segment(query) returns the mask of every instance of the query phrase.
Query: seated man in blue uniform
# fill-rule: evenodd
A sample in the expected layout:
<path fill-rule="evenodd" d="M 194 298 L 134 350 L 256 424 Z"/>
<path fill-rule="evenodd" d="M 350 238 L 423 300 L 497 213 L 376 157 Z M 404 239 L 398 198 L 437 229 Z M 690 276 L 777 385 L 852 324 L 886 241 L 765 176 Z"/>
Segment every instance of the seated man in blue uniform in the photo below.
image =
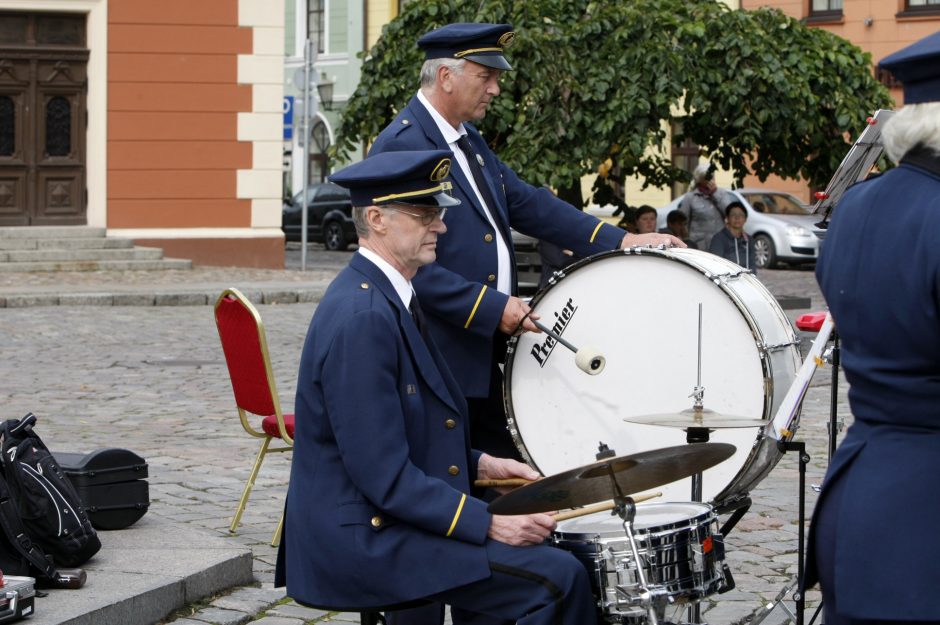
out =
<path fill-rule="evenodd" d="M 849 399 L 854 421 L 832 460 L 814 514 L 809 540 L 807 587 L 820 580 L 827 625 L 940 622 L 940 604 L 935 593 L 940 586 L 940 538 L 937 534 L 937 520 L 940 516 L 940 238 L 940 31 L 884 59 L 880 65 L 903 83 L 905 106 L 884 125 L 882 138 L 887 154 L 899 167 L 849 188 L 835 209 L 815 271 L 842 340 L 842 365 L 850 385 Z"/>
<path fill-rule="evenodd" d="M 586 569 L 572 554 L 542 543 L 556 526 L 551 515 L 491 516 L 484 502 L 469 495 L 472 479 L 538 478 L 536 471 L 514 460 L 494 457 L 470 448 L 466 405 L 459 388 L 427 330 L 410 282 L 419 268 L 434 261 L 439 237 L 448 230 L 443 218 L 466 208 L 446 192 L 451 159 L 449 151 L 407 151 L 372 156 L 331 176 L 331 182 L 350 188 L 360 248 L 326 292 L 313 317 L 303 350 L 296 395 L 296 430 L 284 533 L 278 556 L 276 584 L 287 584 L 287 594 L 303 604 L 347 610 L 387 607 L 424 598 L 524 624 L 584 625 L 597 621 Z"/>
<path fill-rule="evenodd" d="M 443 149 L 452 152 L 454 193 L 463 205 L 448 224 L 454 227 L 438 239 L 437 262 L 420 268 L 413 283 L 428 315 L 429 326 L 470 405 L 472 443 L 475 448 L 503 457 L 520 457 L 507 428 L 502 391 L 502 374 L 498 365 L 505 356 L 507 336 L 518 329 L 538 331 L 527 315 L 531 308 L 517 296 L 516 270 L 510 228 L 571 251 L 579 258 L 621 247 L 647 245 L 686 246 L 678 239 L 662 232 L 635 236 L 585 213 L 553 195 L 550 190 L 524 182 L 492 152 L 471 122 L 483 119 L 492 100 L 500 94 L 500 73 L 513 69 L 503 54 L 515 36 L 509 24 L 454 23 L 427 33 L 416 42 L 425 54 L 418 93 L 377 138 L 370 151 L 374 154 L 397 150 Z"/>

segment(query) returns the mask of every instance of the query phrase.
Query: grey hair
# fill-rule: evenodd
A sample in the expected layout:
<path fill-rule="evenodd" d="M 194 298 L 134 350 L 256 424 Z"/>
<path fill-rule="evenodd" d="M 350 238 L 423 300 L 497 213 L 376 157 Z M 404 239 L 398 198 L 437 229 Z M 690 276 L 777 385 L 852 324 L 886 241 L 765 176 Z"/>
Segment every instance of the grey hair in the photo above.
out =
<path fill-rule="evenodd" d="M 368 238 L 370 233 L 365 216 L 368 206 L 354 206 L 352 209 L 352 217 L 357 235 L 361 238 Z"/>
<path fill-rule="evenodd" d="M 907 105 L 900 109 L 886 124 L 882 131 L 882 139 L 886 152 L 891 160 L 898 163 L 907 152 L 916 146 L 920 145 L 940 156 L 940 101 Z"/>
<path fill-rule="evenodd" d="M 697 165 L 692 173 L 693 185 L 702 182 L 706 177 L 711 167 L 711 162 L 705 162 Z"/>
<path fill-rule="evenodd" d="M 466 63 L 465 59 L 441 58 L 430 59 L 425 61 L 421 69 L 420 78 L 420 83 L 421 87 L 431 87 L 435 84 L 438 70 L 442 66 L 448 67 L 452 71 L 458 74 L 462 73 Z"/>

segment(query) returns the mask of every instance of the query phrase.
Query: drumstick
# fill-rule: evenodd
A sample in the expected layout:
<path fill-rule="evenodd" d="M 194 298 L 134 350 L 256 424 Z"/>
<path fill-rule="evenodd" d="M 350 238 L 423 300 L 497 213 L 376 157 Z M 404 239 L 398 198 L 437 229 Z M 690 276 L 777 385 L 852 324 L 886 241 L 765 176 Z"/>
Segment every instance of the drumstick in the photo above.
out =
<path fill-rule="evenodd" d="M 556 521 L 561 521 L 579 517 L 594 513 L 613 509 L 616 504 L 612 501 L 602 503 L 575 509 L 569 510 L 552 515 Z M 634 503 L 638 503 L 662 496 L 662 492 L 654 492 L 632 497 Z"/>
<path fill-rule="evenodd" d="M 474 487 L 513 487 L 522 486 L 533 482 L 523 478 L 508 478 L 506 479 L 480 479 L 474 481 Z"/>

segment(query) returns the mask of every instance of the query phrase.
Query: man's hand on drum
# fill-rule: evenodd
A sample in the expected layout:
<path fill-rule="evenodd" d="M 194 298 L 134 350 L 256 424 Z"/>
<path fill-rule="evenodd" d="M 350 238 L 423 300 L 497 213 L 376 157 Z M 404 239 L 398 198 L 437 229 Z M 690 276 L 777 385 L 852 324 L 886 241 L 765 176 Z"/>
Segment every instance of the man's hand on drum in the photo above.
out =
<path fill-rule="evenodd" d="M 648 246 L 656 247 L 660 246 L 669 247 L 686 248 L 687 246 L 684 242 L 671 234 L 657 233 L 635 234 L 627 233 L 623 238 L 620 245 L 620 249 Z"/>
<path fill-rule="evenodd" d="M 505 306 L 499 326 L 499 329 L 505 334 L 510 335 L 520 332 L 520 322 L 522 331 L 540 332 L 531 320 L 540 318 L 538 314 L 531 312 L 531 307 L 525 302 L 519 298 L 514 296 L 510 296 Z"/>
<path fill-rule="evenodd" d="M 504 515 L 492 515 L 488 537 L 494 540 L 515 546 L 535 545 L 544 542 L 556 527 L 556 522 L 550 514 L 539 513 L 535 514 L 515 515 L 510 516 Z"/>
<path fill-rule="evenodd" d="M 515 478 L 520 478 L 531 481 L 539 480 L 541 475 L 528 465 L 510 458 L 498 458 L 483 452 L 478 463 L 476 480 L 497 480 Z M 507 492 L 513 488 L 500 488 L 495 489 L 501 493 Z"/>

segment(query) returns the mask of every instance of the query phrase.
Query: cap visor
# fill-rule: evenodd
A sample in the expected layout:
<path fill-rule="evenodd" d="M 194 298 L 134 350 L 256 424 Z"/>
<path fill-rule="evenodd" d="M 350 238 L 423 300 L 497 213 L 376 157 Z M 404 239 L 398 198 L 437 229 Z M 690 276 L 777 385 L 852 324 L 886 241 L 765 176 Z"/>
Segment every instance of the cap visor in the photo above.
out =
<path fill-rule="evenodd" d="M 462 58 L 487 67 L 507 71 L 512 70 L 512 66 L 506 60 L 502 55 L 496 54 L 490 55 L 469 55 L 462 57 Z"/>
<path fill-rule="evenodd" d="M 430 196 L 423 196 L 419 198 L 412 199 L 411 201 L 401 200 L 395 200 L 387 203 L 390 204 L 395 204 L 425 208 L 434 206 L 441 207 L 451 207 L 461 204 L 461 201 L 455 198 L 449 194 L 444 192 L 440 192 Z"/>

